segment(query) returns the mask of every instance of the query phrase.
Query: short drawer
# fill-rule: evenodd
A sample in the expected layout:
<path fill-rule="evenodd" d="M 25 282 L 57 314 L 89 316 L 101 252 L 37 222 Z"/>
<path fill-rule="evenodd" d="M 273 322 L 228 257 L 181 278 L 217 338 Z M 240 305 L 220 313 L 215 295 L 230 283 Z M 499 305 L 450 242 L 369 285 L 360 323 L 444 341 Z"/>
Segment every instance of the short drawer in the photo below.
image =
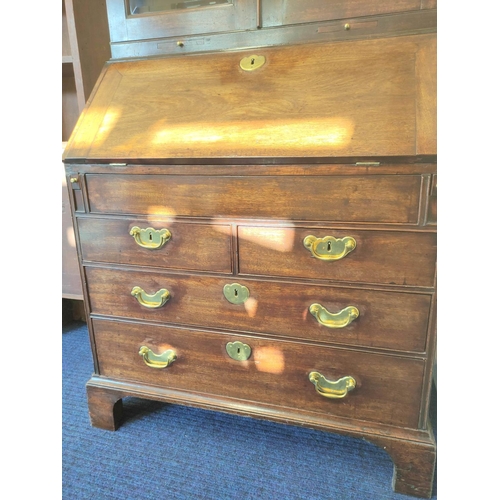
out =
<path fill-rule="evenodd" d="M 202 276 L 179 276 L 164 274 L 86 267 L 91 314 L 121 317 L 157 322 L 278 335 L 283 337 L 304 339 L 336 344 L 383 348 L 400 351 L 425 352 L 428 320 L 431 298 L 430 294 L 404 293 L 288 283 L 270 282 L 260 282 L 256 280 L 237 280 L 238 284 L 247 288 L 248 298 L 241 304 L 231 303 L 224 294 L 224 286 L 234 284 L 233 276 L 225 279 Z M 168 291 L 170 297 L 162 305 L 159 297 L 150 301 L 159 307 L 149 307 L 141 303 L 147 296 L 131 295 L 135 287 L 139 287 L 150 296 L 162 290 Z M 312 304 L 318 304 L 326 310 L 319 315 L 311 312 Z M 240 290 L 240 297 L 245 291 L 234 287 L 228 290 Z"/>
<path fill-rule="evenodd" d="M 294 277 L 351 282 L 358 282 L 432 287 L 434 283 L 436 256 L 436 234 L 398 231 L 362 231 L 347 229 L 334 229 L 291 227 L 251 227 L 239 226 L 238 231 L 239 261 L 239 273 L 245 275 L 260 275 Z"/>
<path fill-rule="evenodd" d="M 424 364 L 422 360 L 362 352 L 245 336 L 211 333 L 166 327 L 123 323 L 118 321 L 92 320 L 100 375 L 118 380 L 130 381 L 148 385 L 242 400 L 308 413 L 323 414 L 333 418 L 337 416 L 416 428 L 418 423 Z M 342 382 L 336 386 L 345 397 L 330 399 L 317 392 L 315 386 L 310 380 L 311 373 L 318 373 L 330 382 L 338 382 L 340 378 L 349 377 L 354 380 L 355 387 L 348 392 L 342 392 Z M 233 357 L 238 348 L 249 355 L 248 359 L 236 360 L 228 355 L 227 344 L 235 341 L 246 345 L 233 344 Z M 325 383 L 320 381 L 319 389 L 324 390 Z M 156 368 L 148 364 L 156 364 Z"/>
<path fill-rule="evenodd" d="M 86 174 L 86 180 L 90 210 L 93 214 L 144 214 L 149 215 L 222 218 L 226 217 L 293 220 L 400 223 L 417 224 L 420 200 L 421 175 L 321 176 L 212 176 L 97 174 Z"/>
<path fill-rule="evenodd" d="M 194 224 L 141 219 L 78 218 L 78 227 L 82 259 L 89 261 L 189 270 L 200 270 L 224 273 L 230 273 L 232 268 L 231 261 L 231 227 L 227 225 Z"/>

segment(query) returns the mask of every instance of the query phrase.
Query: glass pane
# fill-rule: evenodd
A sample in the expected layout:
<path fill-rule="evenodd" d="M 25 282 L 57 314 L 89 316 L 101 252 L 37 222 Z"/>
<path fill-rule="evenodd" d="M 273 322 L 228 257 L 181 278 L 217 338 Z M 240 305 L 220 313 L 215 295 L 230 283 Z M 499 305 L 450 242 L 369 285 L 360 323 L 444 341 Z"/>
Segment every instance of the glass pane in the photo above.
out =
<path fill-rule="evenodd" d="M 223 4 L 232 4 L 234 0 L 187 0 L 183 1 L 169 0 L 128 0 L 130 15 L 137 15 L 152 12 L 156 12 L 176 10 L 181 10 L 195 8 L 203 8 Z"/>

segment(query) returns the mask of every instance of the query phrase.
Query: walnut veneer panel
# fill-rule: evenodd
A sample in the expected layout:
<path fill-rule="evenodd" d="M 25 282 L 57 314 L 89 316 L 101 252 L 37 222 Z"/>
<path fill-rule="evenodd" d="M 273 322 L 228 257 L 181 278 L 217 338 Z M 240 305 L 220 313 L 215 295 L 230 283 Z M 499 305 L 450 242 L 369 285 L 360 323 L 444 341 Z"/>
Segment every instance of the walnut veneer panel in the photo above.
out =
<path fill-rule="evenodd" d="M 173 388 L 247 400 L 288 408 L 306 409 L 312 412 L 412 427 L 417 425 L 416 416 L 420 402 L 423 367 L 422 360 L 399 358 L 395 356 L 374 354 L 233 335 L 226 335 L 162 327 L 93 320 L 101 376 Z M 313 370 L 333 379 L 350 375 L 356 379 L 356 387 L 347 398 L 336 400 L 327 399 L 318 394 L 307 376 Z M 138 353 L 143 344 L 157 354 L 172 348 L 177 354 L 176 362 L 162 370 L 148 368 Z M 226 343 L 240 341 L 251 346 L 252 356 L 245 362 L 232 360 L 225 351 Z"/>
<path fill-rule="evenodd" d="M 253 227 L 239 226 L 238 230 L 239 262 L 239 273 L 243 274 L 308 278 L 346 282 L 358 282 L 433 287 L 436 256 L 436 233 L 426 233 L 391 231 L 362 231 L 342 228 L 336 229 L 293 227 Z M 303 244 L 304 238 L 310 234 L 318 238 L 329 236 L 337 238 L 349 236 L 356 240 L 356 249 L 338 261 L 325 261 L 315 258 Z"/>
<path fill-rule="evenodd" d="M 240 331 L 278 334 L 284 336 L 333 343 L 423 352 L 425 348 L 431 295 L 423 294 L 387 292 L 324 286 L 237 279 L 238 283 L 247 286 L 251 297 L 242 305 L 230 304 L 223 295 L 223 287 L 236 281 L 233 277 L 215 278 L 200 276 L 184 276 L 86 267 L 86 271 L 90 300 L 90 313 L 151 321 L 235 330 Z M 358 308 L 360 316 L 346 327 L 335 329 L 320 325 L 309 312 L 309 305 L 319 303 L 335 314 L 350 305 Z M 162 308 L 150 309 L 143 306 L 130 294 L 134 286 L 139 286 L 150 296 L 165 287 L 172 296 Z"/>
<path fill-rule="evenodd" d="M 86 179 L 91 213 L 124 214 L 143 214 L 198 217 L 228 217 L 351 221 L 361 222 L 416 223 L 419 211 L 421 178 L 417 175 L 327 176 L 312 177 L 290 176 L 210 177 L 205 176 L 131 175 L 87 174 Z"/>
<path fill-rule="evenodd" d="M 65 155 L 67 159 L 115 159 L 119 160 L 157 158 L 169 159 L 260 158 L 290 158 L 352 156 L 391 156 L 416 154 L 416 137 L 422 144 L 427 143 L 425 135 L 431 131 L 427 122 L 432 115 L 426 111 L 424 120 L 417 120 L 417 109 L 421 109 L 420 100 L 428 94 L 417 90 L 420 73 L 427 71 L 426 60 L 433 57 L 431 51 L 421 50 L 436 34 L 426 35 L 257 49 L 258 54 L 266 57 L 266 64 L 254 72 L 243 71 L 239 65 L 241 59 L 256 52 L 242 51 L 111 63 L 105 69 L 95 96 L 91 99 L 68 145 Z"/>
<path fill-rule="evenodd" d="M 231 240 L 231 227 L 227 225 L 184 224 L 176 222 L 145 219 L 113 219 L 81 218 L 77 221 L 82 251 L 82 259 L 90 261 L 156 267 L 163 267 L 173 269 L 197 270 L 226 273 L 230 273 L 232 269 Z M 147 249 L 138 245 L 130 234 L 130 230 L 135 226 L 144 229 L 151 227 L 157 230 L 168 229 L 172 235 L 169 241 L 160 249 Z"/>

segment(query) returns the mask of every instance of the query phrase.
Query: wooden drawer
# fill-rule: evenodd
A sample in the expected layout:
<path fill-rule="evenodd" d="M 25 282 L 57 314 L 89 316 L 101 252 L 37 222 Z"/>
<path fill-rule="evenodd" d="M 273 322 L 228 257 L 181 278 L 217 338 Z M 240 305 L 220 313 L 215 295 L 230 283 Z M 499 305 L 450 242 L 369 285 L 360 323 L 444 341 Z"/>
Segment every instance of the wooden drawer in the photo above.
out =
<path fill-rule="evenodd" d="M 250 227 L 238 226 L 239 274 L 294 277 L 351 282 L 358 282 L 433 287 L 436 256 L 436 233 L 426 233 L 386 231 L 362 231 L 347 229 L 332 229 L 293 227 Z M 304 239 L 311 235 L 318 239 L 332 237 L 341 240 L 347 237 L 354 238 L 356 248 L 337 260 L 321 260 L 326 255 L 342 255 L 342 251 L 349 248 L 341 241 L 330 240 L 330 252 L 328 252 L 328 239 L 317 243 L 324 247 L 318 251 L 316 242 L 310 250 L 304 246 Z"/>
<path fill-rule="evenodd" d="M 254 176 L 243 177 L 233 176 L 131 175 L 86 174 L 86 180 L 91 213 L 120 214 L 141 214 L 162 216 L 264 218 L 288 220 L 311 220 L 326 221 L 400 223 L 416 224 L 418 219 L 421 183 L 421 176 L 417 175 L 324 176 Z"/>
<path fill-rule="evenodd" d="M 124 271 L 86 267 L 86 274 L 90 298 L 90 309 L 92 314 L 105 315 L 143 320 L 247 332 L 257 332 L 338 344 L 385 348 L 394 350 L 424 352 L 431 296 L 426 294 L 402 293 L 312 285 L 246 280 L 236 280 L 249 289 L 249 297 L 245 303 L 238 305 L 230 303 L 223 295 L 224 285 L 234 283 L 234 277 L 220 278 L 193 276 L 182 276 L 136 271 Z M 309 307 L 317 302 L 334 314 L 350 306 L 358 308 L 359 316 L 346 326 L 339 328 L 331 328 L 320 324 L 310 312 Z M 170 299 L 161 307 L 153 309 L 142 306 L 130 292 L 138 285 L 147 293 L 151 295 L 164 288 L 170 292 Z"/>
<path fill-rule="evenodd" d="M 158 326 L 149 326 L 93 319 L 93 325 L 100 376 L 192 392 L 209 394 L 309 412 L 417 428 L 422 386 L 423 360 L 308 345 L 294 342 L 279 341 L 242 336 L 202 332 Z M 328 399 L 316 392 L 314 385 L 309 380 L 309 372 L 319 372 L 331 381 L 349 375 L 356 380 L 356 387 L 341 399 Z M 157 355 L 169 349 L 175 350 L 177 358 L 169 367 L 158 369 L 147 366 L 138 351 L 144 345 Z M 251 354 L 247 361 L 236 361 L 226 353 L 226 343 L 240 341 L 251 347 Z"/>
<path fill-rule="evenodd" d="M 82 260 L 101 262 L 192 270 L 199 270 L 224 273 L 230 273 L 232 268 L 231 263 L 231 226 L 225 225 L 189 224 L 141 219 L 120 219 L 78 218 L 78 225 L 81 247 Z M 171 235 L 169 240 L 160 248 L 153 249 L 140 246 L 145 243 L 149 245 L 148 232 L 142 235 L 137 235 L 140 245 L 130 233 L 134 227 L 142 229 L 152 228 L 159 231 L 166 228 Z"/>

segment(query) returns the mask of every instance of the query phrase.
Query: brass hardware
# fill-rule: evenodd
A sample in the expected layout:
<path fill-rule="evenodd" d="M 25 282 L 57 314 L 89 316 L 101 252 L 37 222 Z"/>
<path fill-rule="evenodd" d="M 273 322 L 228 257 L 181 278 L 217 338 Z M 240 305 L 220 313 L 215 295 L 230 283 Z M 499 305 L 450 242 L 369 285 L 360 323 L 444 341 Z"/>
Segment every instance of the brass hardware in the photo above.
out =
<path fill-rule="evenodd" d="M 257 69 L 264 65 L 266 61 L 265 56 L 252 55 L 244 58 L 240 62 L 240 67 L 245 71 L 252 71 Z"/>
<path fill-rule="evenodd" d="M 379 166 L 380 164 L 380 162 L 372 161 L 374 162 L 356 162 L 355 165 L 358 166 Z"/>
<path fill-rule="evenodd" d="M 226 284 L 223 289 L 223 293 L 225 297 L 230 303 L 238 305 L 242 304 L 249 298 L 250 294 L 249 289 L 245 286 L 241 285 L 237 283 L 231 284 Z"/>
<path fill-rule="evenodd" d="M 341 239 L 338 239 L 332 236 L 326 236 L 323 238 L 318 238 L 312 235 L 309 235 L 304 238 L 303 243 L 304 245 L 312 254 L 316 258 L 329 261 L 334 260 L 340 260 L 351 252 L 356 248 L 356 241 L 354 238 L 347 236 Z"/>
<path fill-rule="evenodd" d="M 151 249 L 158 249 L 162 248 L 165 243 L 170 240 L 171 236 L 171 232 L 167 229 L 156 230 L 150 227 L 145 229 L 141 229 L 135 225 L 130 231 L 130 235 L 133 236 L 137 244 L 144 248 Z"/>
<path fill-rule="evenodd" d="M 181 41 L 177 41 L 177 46 L 182 48 L 183 46 L 184 48 L 184 42 Z"/>
<path fill-rule="evenodd" d="M 349 391 L 353 390 L 356 386 L 356 382 L 354 378 L 350 376 L 348 376 L 341 378 L 336 381 L 329 381 L 324 376 L 317 372 L 309 372 L 309 379 L 315 386 L 317 392 L 323 396 L 328 398 L 337 399 L 345 397 Z"/>
<path fill-rule="evenodd" d="M 329 328 L 343 328 L 347 326 L 359 316 L 359 310 L 353 306 L 349 306 L 345 308 L 337 313 L 331 313 L 319 303 L 310 304 L 309 311 L 317 320 L 320 324 Z"/>
<path fill-rule="evenodd" d="M 78 181 L 78 177 L 71 177 L 70 180 L 71 183 L 77 183 Z"/>
<path fill-rule="evenodd" d="M 171 350 L 172 349 L 167 350 L 161 354 L 157 355 L 150 349 L 146 346 L 141 346 L 139 350 L 139 355 L 143 356 L 144 363 L 148 366 L 152 368 L 165 368 L 171 365 L 177 358 L 175 351 Z"/>
<path fill-rule="evenodd" d="M 239 341 L 231 342 L 226 344 L 226 350 L 229 356 L 233 359 L 239 361 L 245 361 L 249 358 L 251 354 L 251 350 L 250 346 Z"/>
<path fill-rule="evenodd" d="M 347 23 L 344 25 L 344 29 L 347 30 L 351 29 L 350 28 L 350 24 L 348 23 Z"/>
<path fill-rule="evenodd" d="M 159 290 L 154 294 L 150 295 L 145 293 L 143 289 L 136 285 L 131 291 L 131 295 L 135 297 L 138 302 L 142 305 L 148 308 L 160 308 L 169 300 L 170 296 L 170 292 L 166 289 L 163 288 Z"/>

